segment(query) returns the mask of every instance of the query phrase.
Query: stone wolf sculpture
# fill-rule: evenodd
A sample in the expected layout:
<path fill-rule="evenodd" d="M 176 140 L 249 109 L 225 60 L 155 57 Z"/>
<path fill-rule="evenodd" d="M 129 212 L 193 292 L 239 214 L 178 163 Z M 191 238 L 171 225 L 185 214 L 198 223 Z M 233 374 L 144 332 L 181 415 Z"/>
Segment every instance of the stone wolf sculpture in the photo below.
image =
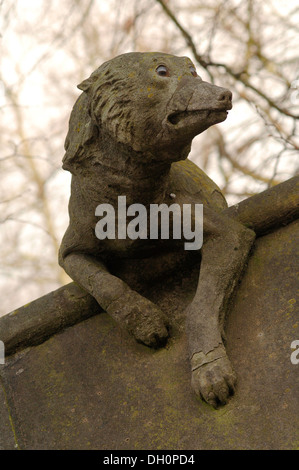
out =
<path fill-rule="evenodd" d="M 223 338 L 224 319 L 228 301 L 239 279 L 255 237 L 252 231 L 220 213 L 228 206 L 219 189 L 197 166 L 187 159 L 193 138 L 211 126 L 226 119 L 227 112 L 232 106 L 232 95 L 229 90 L 201 81 L 190 58 L 161 53 L 126 53 L 103 64 L 77 87 L 83 91 L 77 100 L 71 114 L 65 145 L 66 152 L 63 161 L 63 168 L 73 173 L 69 207 L 70 223 L 62 241 L 59 257 L 60 264 L 75 282 L 90 293 L 105 310 L 140 342 L 152 347 L 163 345 L 168 337 L 167 321 L 161 309 L 117 276 L 114 267 L 125 262 L 130 270 L 130 259 L 151 259 L 155 267 L 166 265 L 167 261 L 187 254 L 179 240 L 110 239 L 100 240 L 94 235 L 98 218 L 94 215 L 98 204 L 110 203 L 116 208 L 119 195 L 126 196 L 127 204 L 139 203 L 147 207 L 152 203 L 169 205 L 175 201 L 180 207 L 184 204 L 203 204 L 203 242 L 198 286 L 193 300 L 187 309 L 187 332 L 192 373 L 191 384 L 196 394 L 215 407 L 225 403 L 234 390 L 236 377 L 226 353 Z"/>

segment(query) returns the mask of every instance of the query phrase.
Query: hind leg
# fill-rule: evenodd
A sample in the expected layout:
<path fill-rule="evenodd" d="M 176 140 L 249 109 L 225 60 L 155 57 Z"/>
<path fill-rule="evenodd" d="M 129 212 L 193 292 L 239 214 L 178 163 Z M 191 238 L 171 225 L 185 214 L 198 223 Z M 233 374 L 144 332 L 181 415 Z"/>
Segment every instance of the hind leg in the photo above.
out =
<path fill-rule="evenodd" d="M 224 404 L 233 392 L 236 380 L 235 374 L 226 353 L 223 341 L 223 335 L 225 316 L 228 302 L 238 281 L 256 235 L 244 226 L 209 209 L 204 208 L 204 243 L 202 249 L 202 257 L 198 287 L 194 298 L 187 311 L 187 330 L 192 373 L 192 386 L 195 392 L 207 402 L 216 407 L 220 404 Z"/>

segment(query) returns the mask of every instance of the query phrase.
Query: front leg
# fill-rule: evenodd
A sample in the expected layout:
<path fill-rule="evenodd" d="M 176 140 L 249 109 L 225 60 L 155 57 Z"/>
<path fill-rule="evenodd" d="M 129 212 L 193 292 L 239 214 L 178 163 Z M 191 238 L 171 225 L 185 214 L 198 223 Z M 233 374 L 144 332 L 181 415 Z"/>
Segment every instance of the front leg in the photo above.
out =
<path fill-rule="evenodd" d="M 202 249 L 202 257 L 198 287 L 194 298 L 187 311 L 187 330 L 192 373 L 192 386 L 195 392 L 214 407 L 226 403 L 228 396 L 233 393 L 236 379 L 233 369 L 227 356 L 223 342 L 225 316 L 228 302 L 239 279 L 247 259 L 250 250 L 255 238 L 255 234 L 244 226 L 230 219 L 207 208 L 204 208 L 204 243 Z"/>
<path fill-rule="evenodd" d="M 139 342 L 143 343 L 148 346 L 155 347 L 162 345 L 167 341 L 168 333 L 166 326 L 166 319 L 163 313 L 156 305 L 133 290 L 123 281 L 110 273 L 103 263 L 89 255 L 77 253 L 71 253 L 63 259 L 60 259 L 60 263 L 70 277 L 93 296 L 104 310 L 112 316 L 118 323 L 126 328 L 135 338 Z"/>

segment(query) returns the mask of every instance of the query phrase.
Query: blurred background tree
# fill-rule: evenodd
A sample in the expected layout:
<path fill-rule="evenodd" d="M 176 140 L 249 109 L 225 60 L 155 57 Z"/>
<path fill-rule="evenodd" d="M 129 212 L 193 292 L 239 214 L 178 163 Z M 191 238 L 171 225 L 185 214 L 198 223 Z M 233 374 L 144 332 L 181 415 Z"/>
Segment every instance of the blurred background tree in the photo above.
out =
<path fill-rule="evenodd" d="M 298 173 L 299 62 L 298 50 L 299 0 L 284 2 L 276 0 L 95 0 L 0 0 L 1 68 L 0 72 L 1 152 L 0 156 L 1 206 L 1 315 L 70 281 L 57 264 L 57 253 L 61 238 L 68 224 L 67 207 L 70 190 L 70 175 L 60 168 L 70 111 L 79 93 L 76 86 L 104 61 L 124 52 L 135 51 L 159 51 L 191 57 L 203 79 L 232 90 L 234 107 L 225 122 L 210 129 L 195 139 L 190 157 L 216 181 L 232 204 L 289 178 Z"/>

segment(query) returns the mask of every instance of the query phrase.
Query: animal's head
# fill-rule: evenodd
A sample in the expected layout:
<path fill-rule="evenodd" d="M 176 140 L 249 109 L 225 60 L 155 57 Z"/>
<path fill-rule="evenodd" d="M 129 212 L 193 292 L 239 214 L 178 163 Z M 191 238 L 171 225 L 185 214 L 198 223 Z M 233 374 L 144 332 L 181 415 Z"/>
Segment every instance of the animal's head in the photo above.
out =
<path fill-rule="evenodd" d="M 65 146 L 64 169 L 72 169 L 87 159 L 96 157 L 97 147 L 101 147 L 105 136 L 117 143 L 127 146 L 137 152 L 145 152 L 159 155 L 159 158 L 172 160 L 186 158 L 187 153 L 184 149 L 189 149 L 192 139 L 209 127 L 226 119 L 227 112 L 232 106 L 231 101 L 232 95 L 229 90 L 204 82 L 197 74 L 193 63 L 189 58 L 160 53 L 137 53 L 124 54 L 104 63 L 87 79 L 78 86 L 83 92 L 78 99 L 72 112 Z"/>

